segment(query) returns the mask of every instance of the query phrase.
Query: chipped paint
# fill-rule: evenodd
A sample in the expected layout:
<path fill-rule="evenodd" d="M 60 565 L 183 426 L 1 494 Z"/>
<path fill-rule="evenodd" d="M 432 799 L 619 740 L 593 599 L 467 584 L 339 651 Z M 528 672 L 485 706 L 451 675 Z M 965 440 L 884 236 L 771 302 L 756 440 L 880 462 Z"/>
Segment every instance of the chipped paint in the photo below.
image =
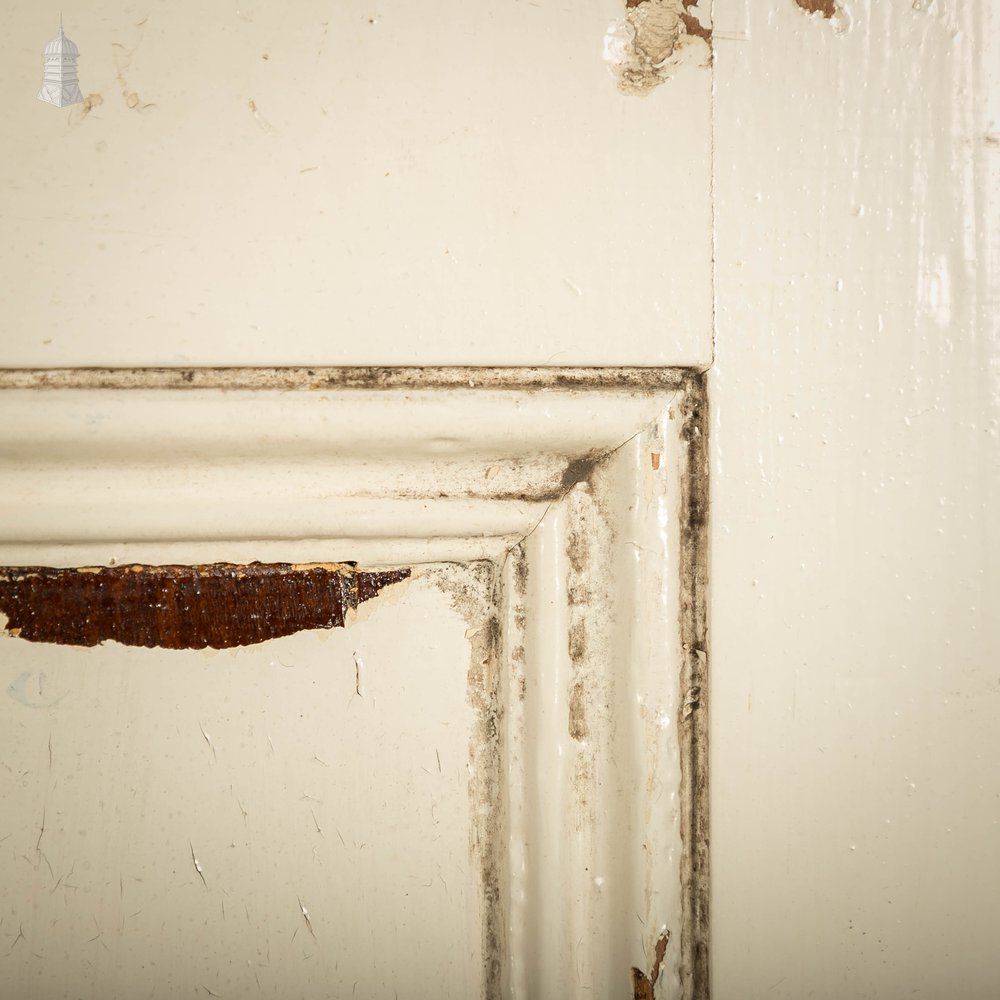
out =
<path fill-rule="evenodd" d="M 697 0 L 627 0 L 625 17 L 610 26 L 605 36 L 604 57 L 617 81 L 618 89 L 629 95 L 646 95 L 669 78 L 674 69 L 677 55 L 695 37 L 711 47 L 711 31 L 689 9 L 697 6 Z"/>
<path fill-rule="evenodd" d="M 655 988 L 658 981 L 663 962 L 670 939 L 670 932 L 666 930 L 660 934 L 655 946 L 653 965 L 648 975 L 634 966 L 631 971 L 632 979 L 633 1000 L 655 1000 Z"/>
<path fill-rule="evenodd" d="M 793 0 L 799 9 L 819 20 L 824 20 L 829 23 L 836 34 L 843 34 L 852 27 L 853 20 L 848 0 Z M 920 0 L 913 0 L 913 10 L 920 10 Z"/>
<path fill-rule="evenodd" d="M 834 0 L 794 0 L 798 7 L 809 13 L 818 13 L 827 19 L 831 19 L 837 14 L 837 6 Z"/>
<path fill-rule="evenodd" d="M 701 38 L 711 47 L 712 37 L 712 28 L 703 24 L 695 13 L 691 13 L 692 8 L 697 11 L 699 7 L 699 0 L 683 0 L 684 9 L 681 15 L 688 35 Z M 627 0 L 627 5 L 632 5 L 637 0 Z M 639 3 L 645 0 L 638 0 Z"/>
<path fill-rule="evenodd" d="M 531 494 L 551 505 L 532 513 L 526 530 L 546 522 L 533 540 L 514 534 L 486 560 L 421 566 L 420 575 L 440 586 L 465 621 L 469 655 L 465 689 L 475 715 L 474 731 L 463 734 L 459 757 L 470 808 L 469 857 L 462 862 L 479 887 L 483 926 L 472 928 L 487 997 L 505 995 L 504 973 L 535 978 L 536 966 L 510 960 L 525 953 L 525 935 L 538 939 L 539 926 L 518 931 L 519 894 L 561 909 L 573 925 L 572 957 L 582 979 L 604 996 L 607 975 L 620 984 L 623 970 L 651 965 L 642 955 L 663 925 L 678 929 L 681 843 L 673 821 L 663 823 L 653 800 L 677 802 L 679 776 L 649 767 L 649 760 L 673 739 L 674 725 L 664 723 L 665 706 L 681 706 L 664 687 L 649 683 L 649 653 L 643 641 L 630 646 L 632 634 L 646 635 L 647 620 L 667 627 L 675 643 L 654 641 L 657 672 L 677 684 L 676 607 L 665 604 L 666 620 L 644 611 L 650 583 L 669 571 L 672 589 L 663 596 L 674 601 L 676 560 L 662 561 L 657 532 L 670 534 L 674 553 L 678 516 L 649 523 L 650 479 L 669 483 L 675 511 L 688 470 L 678 457 L 676 432 L 665 439 L 654 427 L 621 421 L 621 435 L 550 448 Z M 418 372 L 405 390 L 447 386 L 459 400 L 465 390 L 525 389 L 522 399 L 546 401 L 554 388 L 587 402 L 590 390 L 611 391 L 600 403 L 614 408 L 631 394 L 656 394 L 656 407 L 643 417 L 666 423 L 664 388 L 688 390 L 693 373 L 623 369 L 621 379 L 606 370 L 504 371 L 434 369 Z M 251 388 L 321 388 L 323 400 L 338 390 L 366 389 L 398 389 L 399 370 L 308 369 L 228 372 L 184 369 L 152 373 L 163 389 Z M 520 499 L 531 461 L 514 460 L 498 450 L 483 457 L 457 485 L 491 483 L 483 497 Z M 343 697 L 352 707 L 375 702 L 364 660 L 355 651 Z M 60 388 L 83 387 L 89 379 L 123 380 L 119 388 L 147 387 L 140 373 L 70 373 Z M 626 901 L 642 922 L 643 935 L 609 932 L 605 912 L 621 910 Z M 213 763 L 216 743 L 222 760 L 223 745 L 216 722 L 202 715 L 193 730 Z M 202 837 L 193 838 L 211 890 L 216 890 L 217 867 Z M 545 723 L 546 744 L 560 751 L 536 760 L 525 749 L 538 743 L 529 726 Z M 544 718 L 537 712 L 539 674 L 558 664 L 545 691 L 554 709 Z M 673 950 L 670 964 L 657 972 L 659 992 L 672 990 L 681 955 Z M 320 838 L 335 828 L 328 814 L 309 811 L 304 824 Z M 441 773 L 441 759 L 430 746 L 425 770 Z M 626 832 L 633 855 L 621 860 L 620 840 Z M 641 773 L 644 779 L 633 788 L 622 776 Z M 562 887 L 579 883 L 568 906 Z M 354 588 L 359 603 L 366 598 L 363 579 Z M 35 388 L 54 386 L 47 371 Z M 689 701 L 688 712 L 697 721 L 701 708 Z M 513 842 L 527 830 L 522 852 Z M 363 605 L 380 610 L 382 600 Z"/>
<path fill-rule="evenodd" d="M 304 630 L 342 627 L 348 612 L 376 596 L 382 588 L 410 577 L 409 568 L 377 572 L 358 571 L 350 564 L 216 563 L 202 566 L 157 566 L 83 567 L 72 569 L 25 567 L 0 569 L 0 607 L 7 620 L 6 635 L 35 642 L 90 646 L 112 639 L 124 645 L 177 649 L 226 648 L 250 645 Z"/>
<path fill-rule="evenodd" d="M 311 970 L 312 995 L 359 997 L 405 995 L 407 983 L 434 981 L 438 996 L 482 998 L 479 869 L 469 861 L 469 744 L 476 722 L 465 688 L 470 649 L 459 620 L 434 586 L 432 565 L 372 603 L 381 617 L 369 627 L 307 632 L 229 651 L 146 649 L 110 643 L 91 649 L 2 641 L 6 674 L 0 686 L 0 723 L 8 734 L 0 769 L 6 780 L 0 876 L 9 905 L 0 946 L 6 954 L 23 919 L 25 935 L 4 967 L 2 996 L 30 996 L 39 967 L 29 949 L 45 954 L 54 979 L 81 982 L 96 995 L 111 997 L 122 983 L 141 995 L 191 993 L 202 980 L 223 997 L 256 996 L 255 972 L 267 994 L 299 996 L 302 969 Z M 29 708 L 2 693 L 9 680 L 28 669 L 27 693 L 68 694 L 60 708 Z M 377 911 L 391 913 L 396 931 L 391 951 L 379 948 Z M 218 966 L 218 954 L 238 939 L 246 941 L 246 960 Z M 363 662 L 362 697 L 355 696 L 355 654 Z M 322 961 L 333 947 L 340 962 Z M 96 969 L 86 962 L 104 956 Z"/>

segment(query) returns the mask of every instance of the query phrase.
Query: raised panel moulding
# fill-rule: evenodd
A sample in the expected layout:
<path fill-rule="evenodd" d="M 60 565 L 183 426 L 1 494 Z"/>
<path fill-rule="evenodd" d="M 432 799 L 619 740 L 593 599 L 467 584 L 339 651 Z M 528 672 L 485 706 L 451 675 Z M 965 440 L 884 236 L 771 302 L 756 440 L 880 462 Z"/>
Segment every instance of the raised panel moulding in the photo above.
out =
<path fill-rule="evenodd" d="M 653 996 L 665 1000 L 708 997 L 707 626 L 706 618 L 707 420 L 703 374 L 689 369 L 203 369 L 0 372 L 0 564 L 10 567 L 208 566 L 215 563 L 352 564 L 359 573 L 397 571 L 402 588 L 443 562 L 490 584 L 491 599 L 475 605 L 484 672 L 476 681 L 484 735 L 470 750 L 470 780 L 486 800 L 469 850 L 481 870 L 483 995 L 518 998 Z"/>

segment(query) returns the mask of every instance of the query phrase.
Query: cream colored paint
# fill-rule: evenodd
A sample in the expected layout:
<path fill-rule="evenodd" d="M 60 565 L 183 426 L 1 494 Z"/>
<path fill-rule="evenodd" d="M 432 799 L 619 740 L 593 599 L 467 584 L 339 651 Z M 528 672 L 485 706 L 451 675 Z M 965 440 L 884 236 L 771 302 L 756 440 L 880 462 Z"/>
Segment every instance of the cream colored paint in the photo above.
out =
<path fill-rule="evenodd" d="M 679 754 L 678 720 L 683 699 L 679 664 L 682 660 L 676 527 L 680 514 L 677 484 L 683 461 L 675 409 L 622 445 L 587 482 L 575 486 L 544 518 L 506 562 L 505 647 L 508 651 L 511 690 L 506 719 L 510 825 L 509 996 L 537 1000 L 563 995 L 624 996 L 631 966 L 649 971 L 659 936 L 671 938 L 656 997 L 666 1000 L 689 996 L 690 980 L 682 974 L 684 897 L 688 890 L 680 876 L 683 790 Z M 651 454 L 661 458 L 663 472 L 653 472 Z"/>
<path fill-rule="evenodd" d="M 851 2 L 852 28 L 842 33 L 788 4 L 716 2 L 716 169 L 717 353 L 709 385 L 714 413 L 712 511 L 713 969 L 716 1000 L 946 996 L 986 1000 L 1000 990 L 1000 956 L 993 937 L 1000 915 L 1000 577 L 998 393 L 998 20 L 995 2 Z"/>
<path fill-rule="evenodd" d="M 292 562 L 357 560 L 380 564 L 487 558 L 501 561 L 508 549 L 531 531 L 562 492 L 568 462 L 613 449 L 658 417 L 672 391 L 624 392 L 612 386 L 583 393 L 546 390 L 544 375 L 516 390 L 478 390 L 459 385 L 446 392 L 420 389 L 419 382 L 398 391 L 354 390 L 340 393 L 310 389 L 261 393 L 220 390 L 140 390 L 0 390 L 1 560 L 8 565 L 37 564 L 78 565 L 135 562 L 275 560 Z"/>
<path fill-rule="evenodd" d="M 681 571 L 688 383 L 681 372 L 656 372 L 624 390 L 621 373 L 590 373 L 591 388 L 562 389 L 553 372 L 510 372 L 487 391 L 460 383 L 430 391 L 441 375 L 431 370 L 394 389 L 322 391 L 306 387 L 256 392 L 231 389 L 0 389 L 0 472 L 6 487 L 2 558 L 7 564 L 94 564 L 232 559 L 356 559 L 366 566 L 412 564 L 415 576 L 363 604 L 344 632 L 304 635 L 246 650 L 214 654 L 34 646 L 8 635 L 0 659 L 8 665 L 19 747 L 46 749 L 53 720 L 22 708 L 77 679 L 98 700 L 108 685 L 107 710 L 76 699 L 61 718 L 65 754 L 86 757 L 104 736 L 103 710 L 132 757 L 153 756 L 148 733 L 174 763 L 167 781 L 154 772 L 108 787 L 98 766 L 80 771 L 77 798 L 60 803 L 61 815 L 113 843 L 167 811 L 167 843 L 155 829 L 155 851 L 177 851 L 180 820 L 219 797 L 213 766 L 227 743 L 226 778 L 249 813 L 271 810 L 268 881 L 258 874 L 259 850 L 229 879 L 259 882 L 254 910 L 233 929 L 209 923 L 193 858 L 185 874 L 200 932 L 197 972 L 228 969 L 235 935 L 244 949 L 270 930 L 258 914 L 282 914 L 292 875 L 311 869 L 317 838 L 333 840 L 327 814 L 291 827 L 289 790 L 336 763 L 337 779 L 322 802 L 335 816 L 374 817 L 385 835 L 368 841 L 373 867 L 337 867 L 310 919 L 336 906 L 334 929 L 350 925 L 348 957 L 337 967 L 340 944 L 315 943 L 333 967 L 304 980 L 287 963 L 274 970 L 278 995 L 351 995 L 344 984 L 366 981 L 366 996 L 398 987 L 400 996 L 550 997 L 568 982 L 601 996 L 627 988 L 631 968 L 650 969 L 659 936 L 672 938 L 659 986 L 660 1000 L 690 996 L 687 874 L 682 830 L 691 795 L 682 778 L 685 647 Z M 59 878 L 36 842 L 55 792 L 48 770 L 13 768 L 1 795 L 17 823 L 10 833 L 11 901 L 32 915 L 35 936 L 62 920 L 48 899 Z M 282 678 L 300 663 L 312 688 L 290 687 L 280 698 L 285 730 L 301 715 L 319 750 L 300 750 L 276 776 L 258 756 L 266 737 L 249 738 L 232 720 L 263 717 Z M 447 786 L 449 835 L 438 843 L 426 780 L 415 768 L 429 747 L 463 761 Z M 419 928 L 399 906 L 400 888 L 433 863 L 446 895 L 429 899 Z M 205 806 L 211 814 L 192 840 L 207 882 L 219 831 L 243 816 Z M 103 907 L 110 860 L 101 854 L 64 931 L 76 933 L 85 910 Z M 40 997 L 73 980 L 88 956 L 66 946 L 38 987 Z M 162 947 L 140 935 L 129 954 L 160 967 L 189 940 L 179 931 Z M 172 902 L 177 870 L 154 871 L 152 848 L 140 857 L 149 882 Z M 437 911 L 452 904 L 465 914 L 464 937 Z M 105 968 L 95 996 L 132 973 Z M 440 983 L 434 970 L 453 947 L 462 952 Z M 242 993 L 247 975 L 241 968 L 225 985 Z M 151 970 L 149 983 L 166 994 L 174 987 Z M 390 696 L 365 679 L 381 669 Z M 422 960 L 402 982 L 415 950 Z"/>
<path fill-rule="evenodd" d="M 0 365 L 511 364 L 707 363 L 710 356 L 710 76 L 701 59 L 689 58 L 653 103 L 621 95 L 602 55 L 606 29 L 623 11 L 617 0 L 561 5 L 513 1 L 489 6 L 442 0 L 428 6 L 400 1 L 199 4 L 193 0 L 139 7 L 116 0 L 95 0 L 66 13 L 66 32 L 78 46 L 81 88 L 102 98 L 96 107 L 58 110 L 35 100 L 42 72 L 41 49 L 57 28 L 59 7 L 18 0 L 7 6 L 0 74 L 0 233 L 1 308 L 4 320 Z"/>
<path fill-rule="evenodd" d="M 468 998 L 481 992 L 483 903 L 470 797 L 469 747 L 477 717 L 466 687 L 472 652 L 464 619 L 429 575 L 392 589 L 364 620 L 343 630 L 304 633 L 236 651 L 137 650 L 112 643 L 88 650 L 0 639 L 0 794 L 3 804 L 0 880 L 4 886 L 0 995 L 5 997 L 106 996 L 419 996 L 430 981 L 440 997 Z"/>
<path fill-rule="evenodd" d="M 97 8 L 72 34 L 84 54 L 102 51 L 104 103 L 77 126 L 32 98 L 52 15 L 18 6 L 9 17 L 10 58 L 0 62 L 5 97 L 24 92 L 24 102 L 4 104 L 4 246 L 4 364 L 240 363 L 708 363 L 711 325 L 708 201 L 709 129 L 714 116 L 715 363 L 712 372 L 713 975 L 715 997 L 995 996 L 1000 966 L 991 934 L 1000 916 L 998 657 L 997 413 L 997 10 L 995 0 L 844 0 L 849 16 L 834 25 L 785 1 L 715 0 L 715 68 L 688 66 L 644 99 L 620 96 L 600 59 L 600 39 L 620 5 L 569 10 L 526 4 L 389 11 L 373 26 L 359 7 L 342 7 L 318 70 L 348 130 L 321 131 L 299 56 L 317 49 L 312 7 L 300 22 L 286 13 L 151 13 L 128 80 L 157 110 L 132 114 L 116 89 L 109 42 L 137 40 L 120 7 Z M 230 552 L 278 551 L 273 541 L 225 544 Z M 486 48 L 451 44 L 465 28 Z M 359 544 L 383 560 L 392 555 L 369 538 Z M 77 546 L 36 548 L 67 560 Z M 359 26 L 390 42 L 370 46 Z"/>

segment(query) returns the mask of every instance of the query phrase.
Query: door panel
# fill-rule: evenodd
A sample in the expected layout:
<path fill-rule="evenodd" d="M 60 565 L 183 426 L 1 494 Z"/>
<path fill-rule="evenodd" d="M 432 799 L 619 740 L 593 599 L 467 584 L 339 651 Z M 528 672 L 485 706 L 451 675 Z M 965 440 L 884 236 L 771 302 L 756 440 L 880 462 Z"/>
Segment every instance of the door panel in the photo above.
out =
<path fill-rule="evenodd" d="M 466 620 L 453 609 L 438 576 L 455 571 L 431 567 L 397 595 L 383 594 L 375 613 L 346 629 L 308 631 L 237 650 L 136 649 L 113 642 L 91 649 L 0 639 L 3 755 L 5 930 L 20 937 L 3 960 L 3 996 L 144 995 L 415 996 L 431 981 L 441 997 L 482 995 L 484 903 L 481 850 L 470 850 L 470 835 L 492 817 L 473 815 L 477 780 L 469 775 L 469 754 L 478 713 L 469 698 L 470 649 Z M 468 603 L 489 596 L 474 573 L 462 573 Z"/>
<path fill-rule="evenodd" d="M 14 0 L 5 6 L 5 49 L 0 64 L 0 133 L 13 138 L 0 151 L 0 309 L 5 320 L 0 367 L 126 365 L 707 364 L 711 351 L 710 73 L 708 44 L 671 15 L 679 39 L 668 82 L 646 98 L 623 94 L 603 54 L 607 29 L 627 14 L 624 0 L 559 5 L 516 2 L 485 6 L 450 0 L 423 3 L 305 0 L 208 5 L 186 0 L 141 11 L 122 0 L 98 0 L 65 17 L 65 32 L 79 48 L 78 71 L 85 104 L 59 109 L 35 100 L 43 69 L 41 49 L 58 29 L 58 9 Z"/>
<path fill-rule="evenodd" d="M 19 733 L 3 777 L 12 823 L 0 856 L 11 893 L 9 979 L 48 997 L 70 982 L 85 982 L 94 996 L 136 981 L 165 996 L 180 986 L 224 994 L 254 989 L 307 996 L 364 995 L 543 998 L 577 994 L 695 997 L 707 989 L 707 832 L 705 584 L 705 422 L 703 378 L 688 370 L 617 370 L 350 372 L 9 373 L 0 397 L 6 538 L 0 550 L 8 566 L 119 567 L 83 575 L 88 581 L 113 574 L 118 601 L 145 626 L 112 634 L 153 647 L 67 645 L 57 630 L 31 632 L 16 590 L 27 570 L 6 570 L 0 605 L 8 620 L 0 648 L 7 730 Z M 181 648 L 185 615 L 204 614 L 209 576 L 225 576 L 229 590 L 216 597 L 220 615 L 246 614 L 262 574 L 321 573 L 351 593 L 342 616 L 284 637 L 227 649 Z M 47 597 L 75 616 L 83 612 L 46 578 Z M 253 558 L 281 564 L 239 568 Z"/>

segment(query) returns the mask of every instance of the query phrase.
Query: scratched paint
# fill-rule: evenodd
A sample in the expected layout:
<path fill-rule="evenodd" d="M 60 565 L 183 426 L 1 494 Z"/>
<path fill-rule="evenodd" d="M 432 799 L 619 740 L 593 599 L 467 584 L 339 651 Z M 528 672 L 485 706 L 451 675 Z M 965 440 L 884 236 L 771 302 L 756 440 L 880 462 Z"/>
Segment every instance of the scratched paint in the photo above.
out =
<path fill-rule="evenodd" d="M 175 649 L 224 648 L 250 645 L 309 629 L 326 629 L 344 626 L 347 612 L 374 598 L 384 587 L 408 578 L 409 569 L 369 572 L 338 564 L 216 564 L 200 566 L 156 566 L 88 567 L 72 569 L 29 567 L 0 569 L 0 612 L 7 617 L 7 634 L 30 641 L 91 647 L 110 639 L 126 645 Z"/>
<path fill-rule="evenodd" d="M 469 835 L 479 824 L 469 751 L 481 724 L 466 679 L 476 642 L 465 635 L 476 623 L 457 611 L 439 583 L 461 568 L 425 566 L 392 596 L 369 602 L 370 614 L 345 628 L 302 632 L 250 646 L 218 651 L 132 647 L 111 643 L 87 649 L 0 638 L 0 781 L 0 883 L 5 889 L 0 925 L 0 997 L 175 996 L 406 997 L 433 982 L 435 998 L 483 997 L 484 931 L 488 919 L 480 851 Z"/>

